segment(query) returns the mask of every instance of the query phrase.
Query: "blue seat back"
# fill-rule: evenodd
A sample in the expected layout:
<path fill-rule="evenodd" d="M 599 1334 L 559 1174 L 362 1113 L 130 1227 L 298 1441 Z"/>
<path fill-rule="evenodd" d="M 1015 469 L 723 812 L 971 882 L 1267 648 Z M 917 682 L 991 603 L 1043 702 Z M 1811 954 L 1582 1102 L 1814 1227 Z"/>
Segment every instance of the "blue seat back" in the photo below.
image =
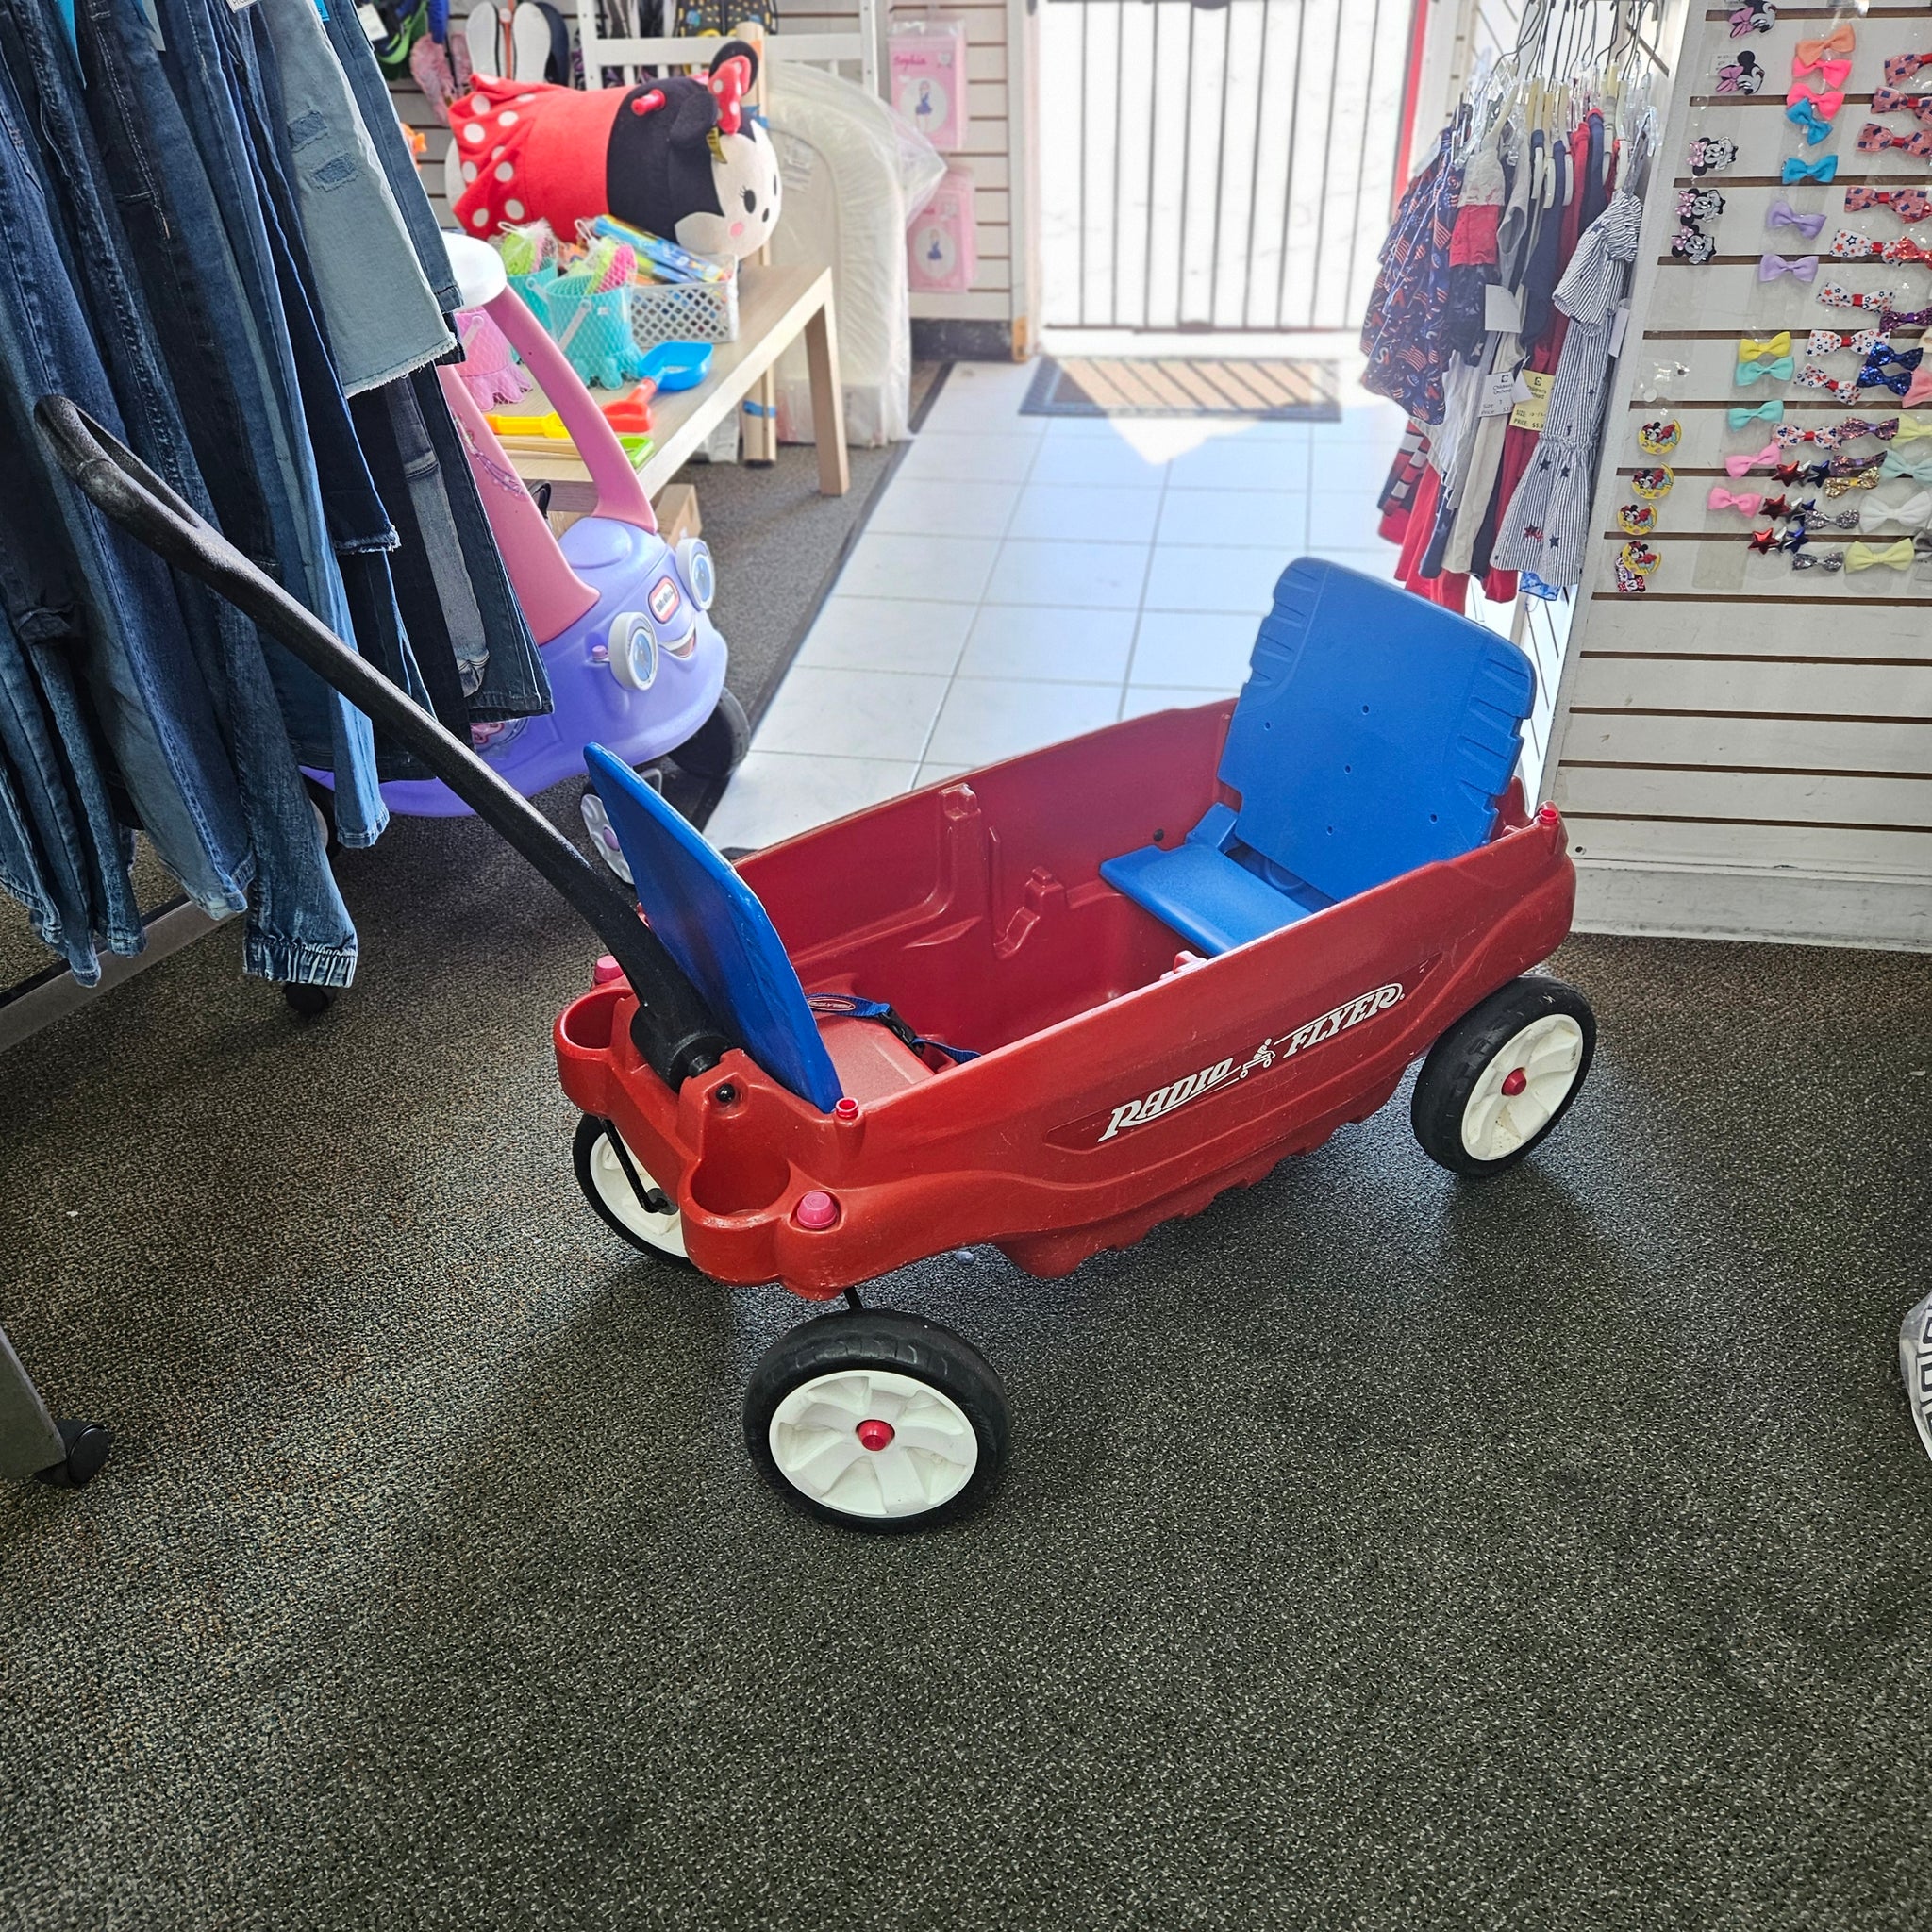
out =
<path fill-rule="evenodd" d="M 752 891 L 714 848 L 626 764 L 597 744 L 586 748 L 586 764 L 635 880 L 641 907 L 653 930 L 720 1021 L 736 1032 L 753 1059 L 775 1079 L 824 1112 L 832 1109 L 842 1091 L 799 979 L 769 916 Z"/>
<path fill-rule="evenodd" d="M 1470 851 L 1486 841 L 1519 757 L 1521 726 L 1533 703 L 1536 675 L 1524 651 L 1493 632 L 1388 583 L 1327 562 L 1304 558 L 1284 571 L 1252 654 L 1250 674 L 1229 728 L 1218 774 L 1241 795 L 1239 841 L 1333 900 L 1344 899 L 1422 865 Z"/>

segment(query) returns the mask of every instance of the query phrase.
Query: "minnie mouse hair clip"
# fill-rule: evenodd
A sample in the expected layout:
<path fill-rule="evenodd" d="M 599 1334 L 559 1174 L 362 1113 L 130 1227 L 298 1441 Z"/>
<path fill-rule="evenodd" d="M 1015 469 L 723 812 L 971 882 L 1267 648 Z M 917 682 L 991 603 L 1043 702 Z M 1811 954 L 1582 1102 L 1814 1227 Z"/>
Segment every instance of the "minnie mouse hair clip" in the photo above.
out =
<path fill-rule="evenodd" d="M 1632 477 L 1632 491 L 1639 497 L 1651 502 L 1668 496 L 1675 480 L 1673 471 L 1664 467 L 1639 469 Z"/>
<path fill-rule="evenodd" d="M 1681 440 L 1681 425 L 1674 418 L 1646 422 L 1638 429 L 1637 441 L 1640 451 L 1647 456 L 1659 457 L 1668 455 L 1677 447 Z"/>
<path fill-rule="evenodd" d="M 1622 506 L 1617 512 L 1617 525 L 1628 536 L 1643 536 L 1650 534 L 1656 528 L 1657 511 L 1651 504 L 1634 501 Z"/>
<path fill-rule="evenodd" d="M 1743 51 L 1717 67 L 1716 92 L 1744 95 L 1756 95 L 1765 82 L 1765 70 L 1750 52 Z"/>
<path fill-rule="evenodd" d="M 1737 142 L 1727 138 L 1699 137 L 1690 142 L 1688 157 L 1689 173 L 1700 178 L 1708 174 L 1719 174 L 1728 171 L 1737 160 L 1739 152 Z"/>
<path fill-rule="evenodd" d="M 1674 258 L 1690 265 L 1703 265 L 1710 261 L 1717 252 L 1716 240 L 1691 223 L 1687 222 L 1680 225 L 1672 238 L 1668 251 Z"/>
<path fill-rule="evenodd" d="M 1735 7 L 1728 16 L 1730 38 L 1740 39 L 1749 33 L 1767 33 L 1775 25 L 1777 17 L 1775 6 L 1771 4 L 1747 4 Z"/>
<path fill-rule="evenodd" d="M 1711 219 L 1723 213 L 1726 205 L 1724 196 L 1713 189 L 1682 189 L 1677 192 L 1676 209 L 1679 220 L 1683 222 L 1699 222 Z"/>

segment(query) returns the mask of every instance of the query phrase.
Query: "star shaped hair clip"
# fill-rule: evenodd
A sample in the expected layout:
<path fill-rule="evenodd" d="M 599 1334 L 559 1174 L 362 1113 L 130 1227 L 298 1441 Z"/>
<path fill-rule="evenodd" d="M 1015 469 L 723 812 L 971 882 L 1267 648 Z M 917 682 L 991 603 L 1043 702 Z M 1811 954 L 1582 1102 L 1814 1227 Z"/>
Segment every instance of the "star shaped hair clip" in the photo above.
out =
<path fill-rule="evenodd" d="M 1759 555 L 1770 555 L 1779 547 L 1779 537 L 1770 526 L 1753 532 L 1747 541 L 1752 551 Z"/>

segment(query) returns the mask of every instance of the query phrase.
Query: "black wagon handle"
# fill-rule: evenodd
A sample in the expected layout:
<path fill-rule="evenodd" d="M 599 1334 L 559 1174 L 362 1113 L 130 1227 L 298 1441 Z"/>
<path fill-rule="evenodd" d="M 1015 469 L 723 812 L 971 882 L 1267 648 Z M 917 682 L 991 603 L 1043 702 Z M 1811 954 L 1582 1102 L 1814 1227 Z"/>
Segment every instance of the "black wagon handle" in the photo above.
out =
<path fill-rule="evenodd" d="M 611 875 L 585 857 L 472 749 L 334 635 L 322 622 L 241 553 L 150 469 L 67 397 L 47 394 L 34 407 L 38 431 L 69 478 L 101 511 L 174 566 L 206 584 L 241 609 L 325 682 L 399 739 L 479 817 L 519 852 L 584 919 L 621 965 L 640 1001 L 632 1036 L 646 1062 L 673 1087 L 709 1067 L 737 1041 L 722 1029 L 699 994 Z"/>

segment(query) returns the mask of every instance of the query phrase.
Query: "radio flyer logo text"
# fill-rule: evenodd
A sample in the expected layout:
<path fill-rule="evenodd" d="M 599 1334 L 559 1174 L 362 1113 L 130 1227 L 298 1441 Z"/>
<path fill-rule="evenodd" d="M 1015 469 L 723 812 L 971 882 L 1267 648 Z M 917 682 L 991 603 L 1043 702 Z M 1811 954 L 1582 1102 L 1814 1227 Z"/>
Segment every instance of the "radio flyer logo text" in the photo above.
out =
<path fill-rule="evenodd" d="M 1240 1066 L 1231 1057 L 1115 1108 L 1098 1141 L 1103 1142 L 1126 1130 L 1144 1125 L 1221 1087 L 1241 1080 L 1350 1029 L 1394 1006 L 1404 997 L 1404 987 L 1392 982 L 1367 992 L 1281 1036 L 1266 1038 Z"/>

